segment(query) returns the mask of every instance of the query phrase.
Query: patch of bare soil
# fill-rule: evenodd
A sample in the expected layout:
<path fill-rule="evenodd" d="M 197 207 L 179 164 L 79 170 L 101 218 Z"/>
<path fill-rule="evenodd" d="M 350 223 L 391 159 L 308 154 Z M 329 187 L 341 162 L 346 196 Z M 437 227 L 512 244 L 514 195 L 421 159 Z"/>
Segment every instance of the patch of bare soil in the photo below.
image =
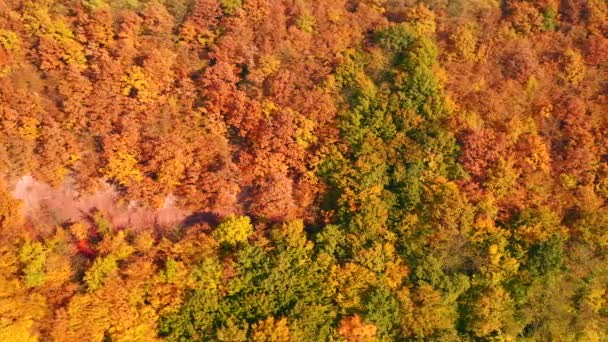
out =
<path fill-rule="evenodd" d="M 104 190 L 91 194 L 80 194 L 67 184 L 59 188 L 55 189 L 44 183 L 40 182 L 29 176 L 22 176 L 14 186 L 13 196 L 23 202 L 24 213 L 35 225 L 49 224 L 54 225 L 85 220 L 95 211 L 101 211 L 109 222 L 116 228 L 131 228 L 136 230 L 151 229 L 163 229 L 175 227 L 181 223 L 188 217 L 189 213 L 177 207 L 172 198 L 167 198 L 163 207 L 155 209 L 142 207 L 133 202 L 129 203 L 120 198 L 118 193 L 109 185 L 104 185 Z"/>

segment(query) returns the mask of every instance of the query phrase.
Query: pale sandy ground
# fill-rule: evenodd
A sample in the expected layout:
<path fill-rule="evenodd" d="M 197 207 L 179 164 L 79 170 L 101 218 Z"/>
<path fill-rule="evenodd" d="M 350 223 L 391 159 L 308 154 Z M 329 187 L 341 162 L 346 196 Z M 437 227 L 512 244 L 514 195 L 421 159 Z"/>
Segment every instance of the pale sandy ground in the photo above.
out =
<path fill-rule="evenodd" d="M 105 190 L 92 194 L 81 194 L 75 191 L 68 185 L 55 189 L 44 183 L 40 182 L 29 176 L 23 176 L 16 182 L 12 195 L 23 202 L 24 214 L 36 223 L 44 223 L 40 221 L 54 221 L 45 223 L 59 224 L 83 220 L 95 210 L 101 210 L 106 218 L 117 228 L 129 227 L 138 230 L 156 228 L 170 228 L 180 224 L 187 217 L 189 213 L 175 206 L 172 198 L 167 198 L 163 207 L 158 209 L 143 208 L 133 203 L 121 203 L 115 190 L 109 185 L 104 185 Z"/>

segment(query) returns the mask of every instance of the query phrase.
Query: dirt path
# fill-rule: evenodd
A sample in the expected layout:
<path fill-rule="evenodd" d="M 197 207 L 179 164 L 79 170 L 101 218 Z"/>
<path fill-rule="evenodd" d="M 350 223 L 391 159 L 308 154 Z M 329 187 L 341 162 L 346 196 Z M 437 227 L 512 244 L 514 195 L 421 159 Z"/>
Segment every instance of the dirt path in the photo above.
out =
<path fill-rule="evenodd" d="M 107 185 L 104 190 L 93 194 L 81 194 L 67 186 L 55 190 L 45 183 L 37 181 L 30 176 L 24 176 L 19 179 L 14 188 L 13 193 L 14 197 L 23 201 L 24 207 L 24 214 L 35 223 L 46 223 L 59 224 L 69 221 L 78 221 L 83 219 L 95 209 L 102 211 L 114 227 L 128 227 L 136 229 L 166 228 L 180 224 L 188 217 L 189 213 L 175 206 L 172 200 L 168 198 L 163 207 L 158 209 L 142 208 L 133 203 L 122 203 L 117 193 L 111 186 Z"/>

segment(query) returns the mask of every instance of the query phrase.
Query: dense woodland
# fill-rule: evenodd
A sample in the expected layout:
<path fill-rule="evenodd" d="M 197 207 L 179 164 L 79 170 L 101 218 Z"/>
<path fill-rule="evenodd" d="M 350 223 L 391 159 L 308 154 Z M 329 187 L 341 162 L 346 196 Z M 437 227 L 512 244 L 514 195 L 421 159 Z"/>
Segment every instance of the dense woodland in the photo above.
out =
<path fill-rule="evenodd" d="M 0 0 L 0 341 L 432 341 L 608 341 L 608 2 L 601 0 Z M 81 221 L 32 220 L 12 193 L 14 185 L 25 174 L 59 189 L 68 184 L 82 194 L 96 193 L 104 182 L 114 187 L 124 202 L 159 209 L 170 196 L 191 218 L 172 227 L 151 226 L 145 229 L 113 225 L 102 209 L 83 213 Z"/>

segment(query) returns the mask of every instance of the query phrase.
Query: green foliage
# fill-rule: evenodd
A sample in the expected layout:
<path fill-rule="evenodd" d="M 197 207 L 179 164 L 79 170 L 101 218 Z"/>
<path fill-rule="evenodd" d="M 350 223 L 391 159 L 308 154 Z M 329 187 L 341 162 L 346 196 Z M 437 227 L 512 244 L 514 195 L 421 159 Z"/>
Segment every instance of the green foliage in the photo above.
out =
<path fill-rule="evenodd" d="M 501 2 L 498 0 L 455 0 L 447 2 L 447 8 L 450 15 L 457 17 L 472 17 L 480 12 L 489 11 L 495 10 L 500 8 Z M 431 7 L 434 4 L 442 4 L 438 6 L 443 6 L 446 2 L 442 1 L 432 0 L 428 0 L 424 2 L 429 4 Z"/>
<path fill-rule="evenodd" d="M 338 68 L 336 76 L 345 90 L 350 107 L 341 115 L 339 125 L 344 140 L 349 146 L 349 152 L 342 156 L 335 155 L 325 162 L 333 164 L 333 175 L 327 175 L 331 184 L 341 193 L 338 203 L 342 219 L 351 223 L 344 223 L 351 229 L 357 227 L 359 232 L 367 231 L 371 235 L 382 230 L 389 217 L 385 213 L 403 213 L 398 209 L 413 210 L 421 201 L 423 184 L 420 180 L 423 174 L 431 172 L 438 176 L 449 176 L 454 174 L 456 147 L 455 140 L 442 126 L 440 120 L 446 117 L 448 113 L 440 83 L 435 76 L 433 68 L 437 55 L 437 49 L 431 40 L 415 33 L 405 24 L 390 26 L 376 34 L 376 41 L 388 54 L 393 56 L 393 66 L 389 65 L 382 79 L 374 80 L 366 77 L 367 55 L 350 53 L 344 65 Z"/>
<path fill-rule="evenodd" d="M 169 13 L 175 18 L 177 23 L 182 23 L 187 17 L 188 13 L 194 4 L 196 0 L 165 0 L 165 5 Z"/>
<path fill-rule="evenodd" d="M 143 4 L 149 2 L 144 0 L 143 1 L 139 0 L 85 0 L 84 5 L 90 10 L 94 10 L 106 8 L 110 7 L 114 9 L 120 10 L 131 9 L 129 10 L 138 9 Z"/>
<path fill-rule="evenodd" d="M 242 6 L 242 0 L 219 0 L 219 2 L 225 14 L 229 15 L 232 14 L 238 9 Z"/>
<path fill-rule="evenodd" d="M 337 224 L 328 226 L 316 236 L 320 255 L 330 254 L 342 260 L 351 258 L 373 274 L 383 274 L 382 278 L 393 286 L 394 258 L 383 252 L 380 241 L 392 240 L 398 236 L 400 254 L 407 259 L 411 283 L 421 285 L 434 300 L 422 302 L 421 314 L 437 310 L 436 317 L 441 317 L 443 330 L 437 330 L 415 325 L 411 320 L 412 312 L 404 309 L 409 303 L 407 298 L 400 297 L 385 287 L 359 288 L 350 285 L 348 280 L 338 280 L 343 288 L 344 304 L 348 303 L 363 313 L 367 320 L 374 323 L 380 339 L 393 340 L 402 333 L 401 327 L 404 321 L 413 325 L 405 329 L 410 336 L 426 337 L 438 334 L 456 334 L 448 329 L 453 323 L 458 298 L 468 290 L 470 282 L 466 275 L 458 272 L 465 260 L 455 260 L 451 270 L 443 269 L 443 258 L 450 259 L 441 249 L 425 248 L 427 238 L 433 233 L 437 240 L 442 228 L 449 239 L 471 220 L 470 211 L 451 183 L 442 184 L 447 180 L 457 178 L 462 174 L 455 160 L 458 149 L 454 138 L 446 129 L 444 121 L 450 113 L 441 84 L 435 73 L 438 51 L 433 41 L 410 27 L 407 23 L 393 25 L 375 34 L 375 41 L 389 57 L 390 62 L 383 71 L 372 73 L 381 77 L 370 78 L 370 57 L 362 53 L 350 54 L 336 74 L 348 102 L 348 107 L 340 116 L 341 137 L 348 147 L 346 152 L 333 154 L 320 169 L 336 192 Z M 363 305 L 355 305 L 360 297 Z M 352 280 L 360 284 L 364 280 Z M 342 275 L 348 277 L 346 270 Z"/>
<path fill-rule="evenodd" d="M 211 291 L 217 291 L 220 286 L 220 280 L 222 273 L 221 267 L 216 259 L 211 257 L 206 257 L 201 260 L 198 265 L 191 270 L 190 276 L 196 286 L 197 289 Z"/>
<path fill-rule="evenodd" d="M 554 31 L 556 30 L 558 26 L 556 21 L 557 17 L 557 12 L 551 7 L 546 7 L 542 13 L 543 17 L 543 25 L 542 27 L 543 31 Z"/>
<path fill-rule="evenodd" d="M 112 255 L 109 255 L 104 257 L 100 257 L 96 259 L 91 267 L 85 272 L 84 280 L 87 286 L 88 291 L 92 292 L 98 289 L 105 283 L 107 276 L 114 272 L 118 270 L 118 263 L 116 257 Z"/>
<path fill-rule="evenodd" d="M 133 202 L 142 207 L 124 209 L 135 229 L 114 225 L 98 210 L 87 216 L 97 196 L 59 205 L 36 193 L 40 187 L 0 191 L 0 340 L 252 341 L 604 341 L 608 330 L 608 176 L 603 136 L 608 125 L 603 114 L 607 8 L 602 0 L 572 1 L 558 7 L 558 1 L 438 0 L 277 1 L 209 0 L 165 0 L 1 1 L 0 72 L 9 75 L 0 81 L 0 172 L 11 179 L 27 174 L 61 187 L 54 174 L 70 175 L 70 190 L 92 190 L 100 176 L 113 181 L 119 201 L 112 213 Z M 218 225 L 205 222 L 164 227 L 168 215 L 177 222 L 189 212 L 209 212 L 225 217 Z M 288 207 L 273 220 L 249 219 L 269 207 Z M 58 218 L 75 216 L 75 209 L 86 209 L 82 222 L 55 222 Z M 12 196 L 24 197 L 24 209 Z M 140 219 L 155 225 L 143 228 Z M 171 193 L 179 202 L 170 206 Z"/>
<path fill-rule="evenodd" d="M 220 310 L 220 299 L 214 291 L 204 290 L 194 290 L 188 294 L 178 312 L 167 316 L 162 319 L 159 324 L 159 334 L 164 337 L 169 341 L 183 341 L 200 339 L 204 336 L 212 336 L 214 332 L 214 326 L 219 323 L 218 319 L 222 317 Z"/>
<path fill-rule="evenodd" d="M 91 10 L 95 10 L 100 8 L 109 7 L 109 5 L 107 1 L 105 0 L 85 0 L 84 2 L 84 6 Z"/>
<path fill-rule="evenodd" d="M 225 325 L 218 329 L 217 334 L 217 341 L 234 342 L 243 342 L 248 341 L 247 336 L 248 328 L 246 324 L 244 326 L 235 324 L 233 319 L 229 319 Z"/>
<path fill-rule="evenodd" d="M 109 234 L 111 232 L 112 226 L 111 228 L 111 223 L 107 220 L 102 211 L 98 211 L 93 215 L 93 219 L 96 227 L 100 234 L 105 235 Z"/>
<path fill-rule="evenodd" d="M 175 283 L 179 280 L 180 271 L 185 267 L 180 263 L 171 258 L 168 258 L 165 262 L 165 268 L 159 273 L 159 277 L 162 281 L 170 283 Z"/>
<path fill-rule="evenodd" d="M 47 249 L 39 242 L 26 241 L 21 247 L 19 254 L 19 261 L 23 266 L 24 282 L 27 287 L 35 287 L 43 285 L 46 279 L 45 266 L 47 255 Z"/>
<path fill-rule="evenodd" d="M 346 237 L 337 225 L 326 225 L 323 229 L 316 237 L 315 241 L 316 247 L 320 252 L 326 253 L 330 255 L 334 255 L 340 259 L 343 259 L 346 255 L 346 250 L 345 246 L 346 242 Z"/>
<path fill-rule="evenodd" d="M 400 324 L 399 318 L 400 314 L 400 305 L 397 299 L 389 290 L 383 287 L 382 287 L 372 289 L 366 296 L 365 301 L 366 321 L 373 322 L 377 329 L 377 336 L 386 339 L 391 339 L 391 337 L 398 335 L 398 328 Z"/>
<path fill-rule="evenodd" d="M 541 276 L 554 271 L 560 270 L 563 266 L 563 258 L 564 242 L 561 238 L 556 236 L 546 241 L 533 246 L 528 251 L 528 258 L 527 267 L 537 276 Z"/>
<path fill-rule="evenodd" d="M 579 239 L 597 252 L 602 253 L 608 252 L 608 233 L 604 228 L 608 223 L 608 212 L 604 210 L 598 210 L 596 211 L 585 211 L 578 213 L 578 217 L 574 220 L 573 225 L 577 232 L 578 238 Z"/>
<path fill-rule="evenodd" d="M 274 249 L 269 249 L 247 241 L 246 237 L 233 246 L 235 276 L 228 280 L 224 288 L 221 284 L 221 269 L 218 264 L 206 259 L 192 272 L 198 286 L 186 298 L 178 313 L 167 316 L 161 322 L 160 328 L 161 334 L 171 340 L 194 339 L 198 336 L 215 336 L 219 339 L 243 338 L 249 324 L 271 317 L 285 316 L 297 320 L 297 334 L 309 338 L 326 336 L 331 332 L 332 310 L 324 291 L 327 267 L 320 264 L 314 259 L 312 243 L 307 240 L 301 221 L 293 221 L 284 224 L 273 233 Z M 235 217 L 221 224 L 250 224 L 246 219 Z"/>
<path fill-rule="evenodd" d="M 395 53 L 404 53 L 415 40 L 415 34 L 407 24 L 402 24 L 400 25 L 392 25 L 376 33 L 376 40 L 378 45 L 390 52 Z"/>

